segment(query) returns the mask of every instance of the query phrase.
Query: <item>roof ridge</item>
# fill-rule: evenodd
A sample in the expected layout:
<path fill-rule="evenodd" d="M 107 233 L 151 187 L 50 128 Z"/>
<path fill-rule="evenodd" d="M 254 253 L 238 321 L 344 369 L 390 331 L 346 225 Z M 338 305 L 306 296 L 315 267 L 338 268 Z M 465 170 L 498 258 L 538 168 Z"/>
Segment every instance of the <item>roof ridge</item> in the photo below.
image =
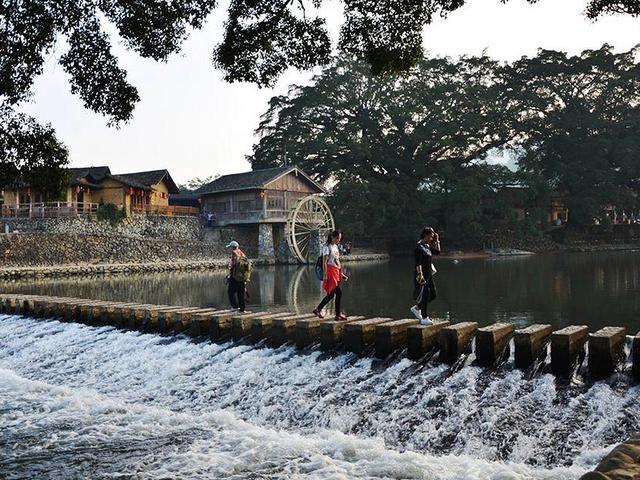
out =
<path fill-rule="evenodd" d="M 121 173 L 113 174 L 114 175 L 136 175 L 145 173 L 162 172 L 168 172 L 168 169 L 157 169 L 155 170 L 148 170 L 136 172 Z"/>

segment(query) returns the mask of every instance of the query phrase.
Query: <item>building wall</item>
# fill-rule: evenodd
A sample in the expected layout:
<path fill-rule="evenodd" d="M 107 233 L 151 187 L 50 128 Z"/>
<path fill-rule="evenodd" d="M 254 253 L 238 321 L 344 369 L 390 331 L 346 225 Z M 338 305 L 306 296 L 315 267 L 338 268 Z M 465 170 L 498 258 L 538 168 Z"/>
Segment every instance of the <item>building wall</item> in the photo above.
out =
<path fill-rule="evenodd" d="M 266 185 L 269 190 L 284 190 L 292 192 L 302 192 L 310 194 L 315 193 L 319 193 L 316 187 L 310 183 L 301 175 L 296 175 L 292 172 Z"/>
<path fill-rule="evenodd" d="M 96 198 L 95 202 L 107 204 L 107 203 L 114 204 L 118 206 L 122 206 L 125 193 L 123 185 L 115 180 L 107 179 L 101 183 L 102 188 L 96 192 L 95 196 Z"/>
<path fill-rule="evenodd" d="M 240 192 L 225 192 L 217 194 L 211 194 L 203 196 L 203 207 L 204 211 L 218 213 L 218 214 L 236 212 L 250 210 L 262 210 L 262 200 L 258 191 L 242 191 Z"/>
<path fill-rule="evenodd" d="M 169 193 L 168 188 L 164 181 L 153 185 L 152 186 L 153 190 L 157 193 L 155 195 L 151 194 L 151 205 L 157 206 L 158 205 L 163 206 L 167 206 L 169 203 Z M 163 199 L 161 193 L 165 194 Z"/>

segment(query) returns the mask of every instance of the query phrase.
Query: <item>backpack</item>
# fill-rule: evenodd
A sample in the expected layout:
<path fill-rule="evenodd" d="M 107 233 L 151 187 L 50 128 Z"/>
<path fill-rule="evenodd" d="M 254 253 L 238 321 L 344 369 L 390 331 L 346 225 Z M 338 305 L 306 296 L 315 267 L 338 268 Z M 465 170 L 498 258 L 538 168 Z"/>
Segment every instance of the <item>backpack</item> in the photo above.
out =
<path fill-rule="evenodd" d="M 320 255 L 317 259 L 315 265 L 315 273 L 318 280 L 322 281 L 324 278 L 323 259 L 323 255 Z"/>
<path fill-rule="evenodd" d="M 251 277 L 252 269 L 252 263 L 249 259 L 244 256 L 239 256 L 236 260 L 236 264 L 234 268 L 233 275 L 234 280 L 241 282 L 249 282 Z"/>

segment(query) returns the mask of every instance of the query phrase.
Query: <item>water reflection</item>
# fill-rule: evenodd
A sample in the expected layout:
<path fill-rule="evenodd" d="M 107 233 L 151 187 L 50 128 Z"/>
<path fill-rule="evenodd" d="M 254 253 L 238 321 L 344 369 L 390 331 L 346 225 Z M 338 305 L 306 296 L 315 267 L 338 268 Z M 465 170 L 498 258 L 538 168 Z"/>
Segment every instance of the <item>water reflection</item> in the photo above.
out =
<path fill-rule="evenodd" d="M 456 263 L 448 259 L 438 259 L 436 280 L 439 296 L 432 306 L 432 316 L 458 321 L 477 321 L 482 324 L 498 321 L 508 321 L 520 326 L 535 323 L 552 323 L 556 328 L 572 323 L 588 324 L 592 327 L 608 325 L 627 326 L 633 334 L 637 328 L 635 319 L 640 310 L 640 300 L 637 293 L 640 282 L 640 252 L 604 252 L 595 254 L 550 254 L 516 258 L 462 260 Z M 20 281 L 0 283 L 0 290 L 114 300 L 194 306 L 227 306 L 223 271 L 186 273 L 165 273 Z M 412 295 L 412 267 L 410 259 L 400 258 L 385 262 L 371 262 L 347 265 L 350 279 L 344 286 L 344 307 L 348 313 L 375 316 L 407 317 Z M 320 283 L 316 278 L 312 268 L 291 266 L 257 267 L 249 289 L 249 304 L 256 307 L 281 306 L 298 313 L 311 311 L 322 295 Z"/>

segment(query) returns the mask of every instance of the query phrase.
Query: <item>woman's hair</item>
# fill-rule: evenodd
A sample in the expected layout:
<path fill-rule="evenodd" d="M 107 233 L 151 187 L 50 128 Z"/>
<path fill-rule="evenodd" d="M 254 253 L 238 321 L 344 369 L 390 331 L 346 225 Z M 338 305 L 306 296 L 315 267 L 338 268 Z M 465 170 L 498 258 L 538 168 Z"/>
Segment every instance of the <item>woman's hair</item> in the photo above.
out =
<path fill-rule="evenodd" d="M 341 235 L 341 231 L 339 230 L 332 230 L 328 235 L 326 243 L 327 245 L 331 244 L 333 239 L 336 238 L 337 238 Z"/>
<path fill-rule="evenodd" d="M 425 238 L 428 234 L 435 234 L 435 230 L 432 227 L 426 226 L 421 230 L 420 236 L 420 240 L 421 239 Z"/>

